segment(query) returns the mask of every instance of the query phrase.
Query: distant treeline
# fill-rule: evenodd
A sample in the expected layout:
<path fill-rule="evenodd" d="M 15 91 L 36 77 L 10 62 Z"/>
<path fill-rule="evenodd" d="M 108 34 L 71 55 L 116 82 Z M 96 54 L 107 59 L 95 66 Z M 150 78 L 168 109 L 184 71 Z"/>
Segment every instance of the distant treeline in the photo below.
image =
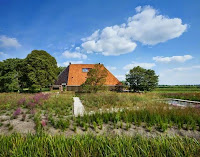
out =
<path fill-rule="evenodd" d="M 200 88 L 200 85 L 158 85 L 157 88 Z"/>

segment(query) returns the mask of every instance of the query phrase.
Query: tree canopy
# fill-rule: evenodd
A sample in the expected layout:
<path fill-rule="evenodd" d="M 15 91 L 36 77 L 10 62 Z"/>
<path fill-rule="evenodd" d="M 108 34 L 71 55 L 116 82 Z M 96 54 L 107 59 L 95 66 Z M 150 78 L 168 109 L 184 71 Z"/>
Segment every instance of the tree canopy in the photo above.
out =
<path fill-rule="evenodd" d="M 154 89 L 158 84 L 158 77 L 160 77 L 156 75 L 154 70 L 149 69 L 145 69 L 139 66 L 138 66 L 136 67 L 135 67 L 128 72 L 130 73 L 126 75 L 126 80 L 129 84 L 131 90 L 138 91 L 150 91 Z"/>
<path fill-rule="evenodd" d="M 47 51 L 41 50 L 33 50 L 25 59 L 26 69 L 27 81 L 29 86 L 37 85 L 37 86 L 41 88 L 49 85 L 53 84 L 53 83 L 57 77 L 58 69 L 56 59 L 46 52 Z"/>
<path fill-rule="evenodd" d="M 87 74 L 87 78 L 86 81 L 82 86 L 83 91 L 90 92 L 97 92 L 99 90 L 103 89 L 103 85 L 105 84 L 107 75 L 107 71 L 106 70 L 102 64 L 96 64 L 92 70 L 91 68 Z"/>
<path fill-rule="evenodd" d="M 2 62 L 0 62 L 0 91 L 5 92 L 12 91 L 20 89 L 22 82 L 21 77 L 22 79 L 22 74 L 20 70 L 21 69 L 22 59 L 14 58 L 13 59 L 9 59 L 5 60 Z"/>
<path fill-rule="evenodd" d="M 54 57 L 53 57 L 45 51 L 41 50 L 33 50 L 25 59 L 21 59 L 15 58 L 11 59 L 7 59 L 1 62 L 0 63 L 0 91 L 2 92 L 6 92 L 13 91 L 25 88 L 35 87 L 40 88 L 53 84 L 56 78 L 57 78 L 58 70 L 57 63 Z"/>

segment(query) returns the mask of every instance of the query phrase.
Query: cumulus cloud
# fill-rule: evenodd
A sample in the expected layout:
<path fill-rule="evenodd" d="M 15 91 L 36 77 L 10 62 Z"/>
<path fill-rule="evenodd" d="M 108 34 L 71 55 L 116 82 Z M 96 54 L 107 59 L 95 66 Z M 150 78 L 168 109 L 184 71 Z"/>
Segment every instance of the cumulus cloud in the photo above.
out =
<path fill-rule="evenodd" d="M 17 40 L 16 38 L 10 38 L 6 36 L 2 35 L 1 37 L 0 35 L 0 47 L 5 47 L 5 48 L 9 47 L 13 47 L 16 48 L 21 47 L 21 45 Z"/>
<path fill-rule="evenodd" d="M 95 52 L 100 53 L 106 56 L 112 55 L 115 56 L 128 53 L 134 51 L 137 45 L 136 40 L 146 45 L 153 45 L 164 42 L 171 39 L 176 38 L 183 34 L 187 28 L 187 24 L 182 24 L 182 20 L 178 18 L 171 18 L 171 19 L 166 16 L 159 14 L 157 10 L 149 6 L 141 7 L 139 5 L 136 9 L 137 14 L 132 17 L 128 18 L 127 22 L 120 25 L 116 25 L 103 28 L 105 29 L 95 31 L 91 36 L 82 39 L 83 43 L 81 45 L 83 49 L 89 53 Z"/>
<path fill-rule="evenodd" d="M 79 52 L 71 52 L 67 50 L 63 52 L 62 55 L 67 58 L 74 58 L 83 59 L 87 59 L 87 55 L 83 54 Z"/>
<path fill-rule="evenodd" d="M 95 32 L 89 37 L 85 39 L 93 39 L 91 40 L 85 40 L 85 41 L 81 46 L 89 53 L 96 52 L 101 53 L 106 56 L 111 56 L 109 55 L 116 56 L 117 56 L 121 54 L 125 54 L 131 52 L 136 48 L 137 44 L 133 41 L 130 39 L 123 36 L 119 36 L 118 32 L 119 26 L 116 26 L 112 27 L 108 27 L 104 28 L 101 32 L 101 34 Z M 98 37 L 96 37 L 97 35 L 95 34 L 98 34 Z"/>
<path fill-rule="evenodd" d="M 107 69 L 111 71 L 112 70 L 116 70 L 118 68 L 110 66 L 106 66 Z"/>
<path fill-rule="evenodd" d="M 64 66 L 68 66 L 70 64 L 68 63 L 75 64 L 82 64 L 84 62 L 82 61 L 67 61 L 61 64 Z"/>
<path fill-rule="evenodd" d="M 165 63 L 176 62 L 184 62 L 193 58 L 191 55 L 186 55 L 182 56 L 177 56 L 167 57 L 159 56 L 153 57 L 153 60 L 157 62 Z"/>
<path fill-rule="evenodd" d="M 155 63 L 144 63 L 132 62 L 132 63 L 127 65 L 122 68 L 125 70 L 129 70 L 135 67 L 139 66 L 146 69 L 150 69 L 154 67 L 155 65 L 156 67 Z"/>

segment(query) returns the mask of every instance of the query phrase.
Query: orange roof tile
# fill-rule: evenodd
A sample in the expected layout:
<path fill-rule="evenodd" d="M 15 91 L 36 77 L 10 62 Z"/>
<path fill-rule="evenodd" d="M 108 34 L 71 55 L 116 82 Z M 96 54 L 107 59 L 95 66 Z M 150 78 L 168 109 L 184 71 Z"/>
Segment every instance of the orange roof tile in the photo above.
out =
<path fill-rule="evenodd" d="M 82 69 L 85 68 L 92 68 L 90 69 L 94 68 L 95 64 L 71 64 L 66 68 L 70 68 L 67 70 L 69 70 L 67 74 L 69 74 L 67 75 L 69 76 L 63 76 L 67 78 L 68 77 L 68 81 L 66 82 L 68 86 L 79 86 L 81 85 L 86 81 L 87 77 L 87 72 L 83 72 Z M 107 75 L 105 85 L 121 85 L 121 84 L 117 78 L 103 66 L 106 70 L 107 71 Z M 56 81 L 59 82 L 60 82 L 60 81 Z M 66 73 L 64 74 L 66 75 Z M 57 79 L 59 80 L 59 78 Z"/>

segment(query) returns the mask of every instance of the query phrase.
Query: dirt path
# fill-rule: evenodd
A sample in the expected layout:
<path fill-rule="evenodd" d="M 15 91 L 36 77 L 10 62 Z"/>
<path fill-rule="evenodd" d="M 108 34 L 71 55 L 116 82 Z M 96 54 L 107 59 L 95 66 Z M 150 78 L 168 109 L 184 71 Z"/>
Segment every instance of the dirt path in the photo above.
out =
<path fill-rule="evenodd" d="M 74 101 L 74 105 L 73 112 L 76 118 L 78 115 L 83 115 L 85 110 L 84 107 L 81 102 L 79 98 L 80 97 L 73 97 Z"/>

